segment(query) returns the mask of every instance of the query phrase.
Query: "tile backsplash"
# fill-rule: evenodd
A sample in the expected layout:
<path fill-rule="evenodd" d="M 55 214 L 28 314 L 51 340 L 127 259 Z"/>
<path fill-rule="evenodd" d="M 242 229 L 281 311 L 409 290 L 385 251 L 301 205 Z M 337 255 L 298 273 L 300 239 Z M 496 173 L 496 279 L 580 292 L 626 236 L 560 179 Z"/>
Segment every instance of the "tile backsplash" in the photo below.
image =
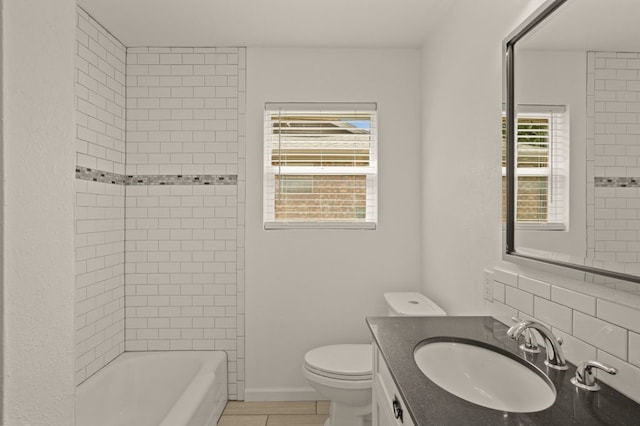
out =
<path fill-rule="evenodd" d="M 551 327 L 555 334 L 563 339 L 563 351 L 568 361 L 576 365 L 586 360 L 596 360 L 619 369 L 617 375 L 600 374 L 598 378 L 636 401 L 640 402 L 640 321 L 640 309 L 629 304 L 618 303 L 599 297 L 565 288 L 552 283 L 530 277 L 523 274 L 496 268 L 493 271 L 493 301 L 489 304 L 492 315 L 508 325 L 513 324 L 511 317 L 518 317 L 522 319 L 534 319 Z"/>

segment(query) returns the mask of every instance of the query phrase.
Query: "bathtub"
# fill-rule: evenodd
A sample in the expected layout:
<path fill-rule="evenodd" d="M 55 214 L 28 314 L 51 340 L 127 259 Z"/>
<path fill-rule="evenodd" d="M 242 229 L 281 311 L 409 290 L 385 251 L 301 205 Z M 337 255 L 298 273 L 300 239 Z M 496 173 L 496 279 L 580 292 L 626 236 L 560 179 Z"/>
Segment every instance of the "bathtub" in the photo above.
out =
<path fill-rule="evenodd" d="M 219 351 L 169 351 L 167 352 L 126 352 L 77 387 L 76 398 L 76 426 L 202 426 L 216 425 L 227 400 L 227 370 L 226 353 Z"/>

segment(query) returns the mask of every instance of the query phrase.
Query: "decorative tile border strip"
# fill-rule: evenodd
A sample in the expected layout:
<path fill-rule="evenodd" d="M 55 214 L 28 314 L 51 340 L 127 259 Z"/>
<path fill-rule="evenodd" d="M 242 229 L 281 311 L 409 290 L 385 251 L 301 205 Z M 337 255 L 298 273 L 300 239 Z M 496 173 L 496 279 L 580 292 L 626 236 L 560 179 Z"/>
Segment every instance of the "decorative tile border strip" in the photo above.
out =
<path fill-rule="evenodd" d="M 87 180 L 97 182 L 124 185 L 126 184 L 125 180 L 125 176 L 115 173 L 102 171 L 84 167 L 77 166 L 75 169 L 76 175 L 76 179 Z"/>
<path fill-rule="evenodd" d="M 233 185 L 237 184 L 237 175 L 126 175 L 126 185 Z"/>
<path fill-rule="evenodd" d="M 640 187 L 640 178 L 634 177 L 595 177 L 594 179 L 595 187 Z"/>
<path fill-rule="evenodd" d="M 97 182 L 124 185 L 237 185 L 237 175 L 123 175 L 77 166 L 75 169 L 77 179 L 93 181 Z"/>

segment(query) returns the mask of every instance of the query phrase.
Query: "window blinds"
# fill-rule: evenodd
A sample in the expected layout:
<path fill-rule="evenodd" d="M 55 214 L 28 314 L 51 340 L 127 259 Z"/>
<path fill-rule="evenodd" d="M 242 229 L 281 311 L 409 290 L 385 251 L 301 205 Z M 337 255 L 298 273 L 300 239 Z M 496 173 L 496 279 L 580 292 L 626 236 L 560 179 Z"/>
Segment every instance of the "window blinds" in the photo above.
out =
<path fill-rule="evenodd" d="M 568 195 L 568 160 L 569 132 L 566 108 L 562 106 L 518 105 L 516 139 L 517 146 L 516 173 L 516 220 L 518 224 L 545 224 L 556 229 L 564 229 L 568 223 L 569 200 Z M 506 143 L 503 137 L 503 177 L 506 172 Z M 503 118 L 503 136 L 505 130 L 505 122 Z M 503 213 L 503 220 L 506 213 L 506 209 Z M 503 178 L 503 194 L 505 194 Z"/>
<path fill-rule="evenodd" d="M 267 103 L 265 107 L 264 124 L 264 219 L 265 229 L 303 227 L 358 228 L 375 228 L 377 217 L 377 116 L 375 103 Z"/>

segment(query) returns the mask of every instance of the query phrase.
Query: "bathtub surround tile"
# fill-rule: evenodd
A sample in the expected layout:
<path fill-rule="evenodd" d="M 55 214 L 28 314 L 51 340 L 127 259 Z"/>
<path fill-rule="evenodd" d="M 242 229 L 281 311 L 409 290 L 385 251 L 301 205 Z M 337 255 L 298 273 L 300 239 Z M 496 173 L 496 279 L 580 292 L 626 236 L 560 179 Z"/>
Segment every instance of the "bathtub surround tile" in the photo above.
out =
<path fill-rule="evenodd" d="M 76 382 L 80 383 L 124 350 L 224 350 L 228 355 L 229 399 L 244 399 L 244 283 L 245 147 L 246 53 L 244 48 L 184 48 L 126 47 L 78 7 L 75 74 L 77 127 L 76 132 Z"/>
<path fill-rule="evenodd" d="M 129 305 L 137 308 L 128 319 L 126 347 L 151 349 L 167 346 L 171 349 L 224 350 L 228 357 L 228 391 L 230 400 L 244 399 L 244 241 L 246 132 L 245 127 L 245 89 L 246 61 L 244 48 L 150 48 L 127 49 L 127 90 L 126 227 L 128 235 L 125 278 Z M 138 320 L 144 320 L 149 333 L 140 333 L 134 326 Z"/>
<path fill-rule="evenodd" d="M 634 224 L 640 212 L 640 207 L 635 201 L 640 183 L 640 169 L 636 161 L 640 144 L 637 120 L 638 107 L 636 90 L 640 87 L 640 77 L 635 66 L 636 60 L 617 58 L 613 60 L 596 59 L 587 63 L 588 92 L 594 95 L 589 97 L 593 107 L 587 110 L 587 144 L 592 147 L 590 157 L 587 162 L 587 199 L 592 201 L 587 204 L 587 217 L 596 218 L 587 222 L 588 258 L 593 259 L 599 264 L 610 262 L 620 264 L 630 273 L 636 272 L 639 259 L 637 248 L 640 243 L 640 235 L 634 228 Z M 617 56 L 620 52 L 605 52 Z M 610 283 L 611 287 L 618 288 L 618 284 Z"/>
<path fill-rule="evenodd" d="M 90 181 L 129 186 L 152 185 L 237 185 L 237 175 L 123 175 L 85 167 L 75 166 L 76 179 L 86 180 Z"/>
<path fill-rule="evenodd" d="M 80 8 L 77 13 L 75 79 L 76 85 L 76 165 L 75 198 L 75 257 L 76 267 L 75 318 L 76 330 L 75 367 L 77 385 L 124 351 L 124 234 L 124 188 L 122 184 L 125 156 L 124 134 L 125 126 L 124 75 L 125 47 Z"/>

